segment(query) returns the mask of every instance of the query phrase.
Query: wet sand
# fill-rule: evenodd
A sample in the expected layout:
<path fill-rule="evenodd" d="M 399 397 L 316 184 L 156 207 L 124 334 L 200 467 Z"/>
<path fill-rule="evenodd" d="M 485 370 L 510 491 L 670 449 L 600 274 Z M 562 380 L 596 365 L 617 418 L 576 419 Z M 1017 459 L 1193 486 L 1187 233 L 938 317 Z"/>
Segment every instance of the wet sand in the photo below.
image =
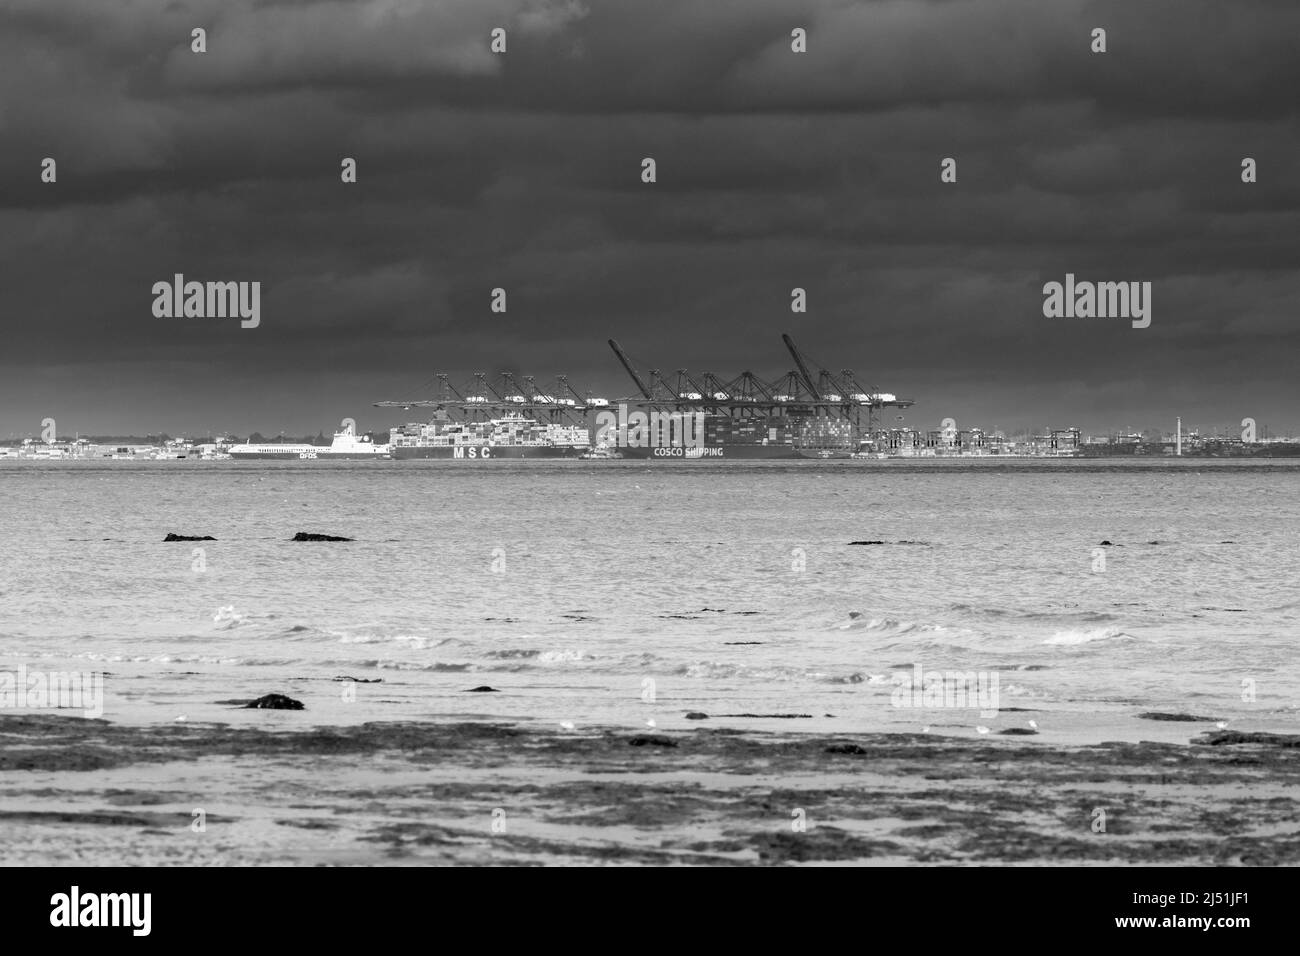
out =
<path fill-rule="evenodd" d="M 148 728 L 60 715 L 0 715 L 0 862 L 7 864 L 664 864 L 1180 864 L 1275 865 L 1300 863 L 1300 737 L 1188 728 L 1187 743 L 1139 742 L 1063 745 L 1022 737 L 957 738 L 939 733 L 844 735 L 707 727 L 671 732 L 614 730 L 571 732 L 487 723 L 371 723 L 353 726 L 282 729 L 284 713 L 269 713 L 260 727 L 188 722 Z"/>

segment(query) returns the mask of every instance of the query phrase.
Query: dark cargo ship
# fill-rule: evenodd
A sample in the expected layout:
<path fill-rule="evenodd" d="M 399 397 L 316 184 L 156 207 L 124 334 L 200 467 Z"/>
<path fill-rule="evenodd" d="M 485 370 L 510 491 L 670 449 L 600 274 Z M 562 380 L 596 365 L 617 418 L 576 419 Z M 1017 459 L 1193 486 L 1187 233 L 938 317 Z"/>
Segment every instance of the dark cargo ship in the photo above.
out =
<path fill-rule="evenodd" d="M 663 435 L 650 428 L 648 437 L 621 429 L 612 445 L 625 458 L 652 460 L 726 460 L 846 458 L 857 450 L 856 432 L 851 422 L 827 418 L 804 418 L 787 415 L 759 415 L 735 417 L 724 414 L 703 415 L 703 428 L 692 435 Z"/>

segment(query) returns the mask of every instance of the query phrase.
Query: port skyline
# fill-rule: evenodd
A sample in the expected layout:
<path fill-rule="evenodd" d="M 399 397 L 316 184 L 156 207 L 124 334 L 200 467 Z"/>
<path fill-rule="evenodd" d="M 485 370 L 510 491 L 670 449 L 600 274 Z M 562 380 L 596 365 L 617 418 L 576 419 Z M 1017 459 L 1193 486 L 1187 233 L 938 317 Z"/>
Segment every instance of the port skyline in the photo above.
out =
<path fill-rule="evenodd" d="M 205 444 L 229 444 L 237 442 L 330 445 L 330 437 L 324 429 L 300 434 L 283 431 L 272 432 L 199 429 L 193 430 L 118 433 L 114 434 L 59 434 L 46 441 L 36 432 L 24 435 L 12 433 L 0 440 L 0 446 L 13 449 L 45 445 L 69 446 L 81 442 L 97 446 L 120 445 L 147 447 L 194 446 Z M 1044 443 L 1053 432 L 1061 433 L 1075 430 L 1079 431 L 1079 445 L 1123 444 L 1152 446 L 1165 445 L 1173 447 L 1178 439 L 1177 429 L 1127 427 L 1092 431 L 1046 426 L 1039 428 L 1008 430 L 974 425 L 958 430 L 960 444 L 971 448 L 974 435 L 1013 446 L 1030 446 Z M 1241 430 L 1226 423 L 1206 428 L 1193 425 L 1182 427 L 1182 440 L 1191 453 L 1205 443 L 1242 444 Z M 1276 429 L 1260 422 L 1253 445 L 1300 444 L 1300 431 Z M 929 426 L 913 424 L 884 429 L 917 434 L 924 449 L 927 437 L 931 442 L 943 434 L 942 422 Z M 378 427 L 367 429 L 358 427 L 357 433 L 379 443 L 387 443 L 391 428 Z M 593 424 L 591 430 L 594 439 L 599 429 Z"/>
<path fill-rule="evenodd" d="M 651 30 L 627 4 L 567 5 L 554 31 L 518 38 L 508 54 L 486 50 L 487 13 L 413 12 L 396 23 L 355 23 L 345 4 L 327 14 L 343 21 L 311 56 L 262 50 L 276 29 L 216 37 L 203 54 L 190 51 L 191 17 L 179 6 L 156 16 L 81 2 L 5 17 L 0 46 L 7 96 L 29 106 L 9 110 L 0 165 L 6 343 L 0 359 L 0 435 L 30 433 L 47 416 L 87 433 L 226 429 L 301 434 L 419 386 L 437 366 L 462 379 L 478 369 L 555 369 L 610 399 L 628 391 L 602 340 L 614 334 L 641 363 L 780 374 L 774 337 L 788 327 L 811 352 L 851 364 L 865 380 L 916 399 L 930 416 L 1011 429 L 1076 425 L 1088 431 L 1253 419 L 1293 433 L 1300 415 L 1293 356 L 1300 350 L 1294 246 L 1300 220 L 1291 168 L 1300 148 L 1290 88 L 1300 66 L 1281 44 L 1242 50 L 1243 35 L 1212 30 L 1169 33 L 1160 6 L 1115 10 L 1109 51 L 1092 50 L 1092 12 L 1027 7 L 993 51 L 946 40 L 945 4 L 916 5 L 907 19 L 869 24 L 869 3 L 703 15 L 692 3 L 661 3 Z M 1069 293 L 1086 283 L 1110 306 L 1139 284 L 1145 321 L 1090 316 Z M 1291 12 L 1265 4 L 1259 34 L 1292 37 Z M 418 37 L 456 37 L 457 55 L 424 49 Z M 85 17 L 122 45 L 104 59 Z M 192 308 L 176 277 L 204 285 L 203 308 Z M 1063 285 L 1059 316 L 1044 314 L 1045 288 Z M 807 51 L 790 49 L 790 30 L 805 16 Z M 339 47 L 351 34 L 374 36 L 364 52 Z M 37 48 L 48 71 L 22 66 Z M 1140 77 L 1137 97 L 1117 77 Z"/>

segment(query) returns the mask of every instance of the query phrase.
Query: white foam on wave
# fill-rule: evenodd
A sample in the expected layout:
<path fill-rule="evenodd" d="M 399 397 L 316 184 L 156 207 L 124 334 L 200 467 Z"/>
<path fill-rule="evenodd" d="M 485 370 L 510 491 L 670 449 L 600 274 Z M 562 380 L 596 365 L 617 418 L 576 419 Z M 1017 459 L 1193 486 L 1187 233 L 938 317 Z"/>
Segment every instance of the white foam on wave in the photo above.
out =
<path fill-rule="evenodd" d="M 892 675 L 886 674 L 871 674 L 866 672 L 858 671 L 844 676 L 834 676 L 825 678 L 825 682 L 835 684 L 855 684 L 864 683 L 872 685 L 890 684 Z M 821 675 L 808 675 L 814 677 L 818 677 Z"/>
<path fill-rule="evenodd" d="M 950 634 L 968 636 L 974 633 L 971 629 L 964 627 L 952 627 L 948 625 L 888 617 L 872 618 L 858 616 L 847 623 L 839 625 L 839 629 L 851 629 L 903 635 L 919 633 L 928 634 Z"/>
<path fill-rule="evenodd" d="M 377 642 L 387 640 L 384 637 L 372 634 L 355 634 L 341 633 L 338 638 L 338 643 L 349 644 L 364 644 Z"/>
<path fill-rule="evenodd" d="M 862 629 L 876 631 L 906 631 L 915 626 L 913 622 L 905 621 L 887 617 L 881 618 L 868 618 L 863 615 L 858 615 L 847 622 L 839 625 L 839 629 L 852 629 L 857 630 Z"/>
<path fill-rule="evenodd" d="M 859 615 L 847 624 L 838 625 L 840 629 L 871 632 L 872 637 L 883 639 L 872 644 L 878 651 L 903 645 L 913 649 L 940 649 L 949 651 L 965 649 L 973 642 L 979 642 L 980 638 L 978 632 L 968 627 L 889 617 L 868 618 L 864 615 Z"/>
<path fill-rule="evenodd" d="M 1132 636 L 1117 628 L 1107 627 L 1090 629 L 1069 629 L 1057 632 L 1042 642 L 1043 644 L 1073 646 L 1101 641 L 1121 639 L 1132 640 Z"/>
<path fill-rule="evenodd" d="M 186 664 L 257 665 L 285 666 L 297 663 L 290 659 L 252 659 L 214 655 L 188 654 L 135 655 L 118 653 L 85 652 L 75 655 L 75 658 L 100 663 Z"/>
<path fill-rule="evenodd" d="M 273 612 L 256 613 L 252 612 L 245 613 L 237 611 L 233 605 L 226 605 L 216 609 L 212 617 L 212 621 L 216 630 L 226 630 L 256 625 L 266 621 L 274 620 L 279 616 Z"/>
<path fill-rule="evenodd" d="M 579 650 L 565 649 L 567 650 L 553 650 L 543 651 L 536 656 L 536 660 L 540 663 L 551 664 L 570 663 L 589 659 L 585 651 Z"/>
<path fill-rule="evenodd" d="M 371 633 L 352 633 L 330 630 L 326 633 L 338 636 L 338 644 L 362 644 L 396 642 L 403 646 L 416 650 L 421 650 L 440 647 L 452 643 L 464 643 L 452 638 L 433 638 L 428 636 L 399 633 L 395 635 Z"/>
<path fill-rule="evenodd" d="M 219 627 L 224 628 L 237 627 L 242 621 L 244 616 L 235 611 L 233 605 L 219 607 L 214 614 L 212 619 L 213 623 Z"/>
<path fill-rule="evenodd" d="M 807 679 L 824 680 L 828 675 L 818 672 L 809 671 L 805 668 L 775 665 L 764 666 L 716 661 L 701 661 L 677 667 L 675 673 L 690 678 L 715 679 L 734 679 L 741 678 L 762 681 L 791 681 Z"/>

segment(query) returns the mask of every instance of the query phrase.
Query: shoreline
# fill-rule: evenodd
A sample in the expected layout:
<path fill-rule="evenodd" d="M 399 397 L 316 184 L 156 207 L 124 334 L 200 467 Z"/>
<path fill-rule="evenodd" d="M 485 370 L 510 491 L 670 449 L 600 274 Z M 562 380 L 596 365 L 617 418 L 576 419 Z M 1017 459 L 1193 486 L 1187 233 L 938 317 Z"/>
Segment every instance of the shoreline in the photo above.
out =
<path fill-rule="evenodd" d="M 1021 737 L 952 737 L 941 734 L 781 732 L 715 728 L 639 732 L 608 728 L 566 733 L 498 722 L 386 722 L 287 729 L 272 711 L 258 727 L 207 722 L 132 727 L 100 719 L 44 715 L 0 715 L 1 861 L 7 865 L 542 864 L 614 863 L 736 865 L 804 864 L 1279 865 L 1300 863 L 1296 784 L 1300 782 L 1300 737 L 1210 729 L 1185 743 L 1049 744 Z"/>

